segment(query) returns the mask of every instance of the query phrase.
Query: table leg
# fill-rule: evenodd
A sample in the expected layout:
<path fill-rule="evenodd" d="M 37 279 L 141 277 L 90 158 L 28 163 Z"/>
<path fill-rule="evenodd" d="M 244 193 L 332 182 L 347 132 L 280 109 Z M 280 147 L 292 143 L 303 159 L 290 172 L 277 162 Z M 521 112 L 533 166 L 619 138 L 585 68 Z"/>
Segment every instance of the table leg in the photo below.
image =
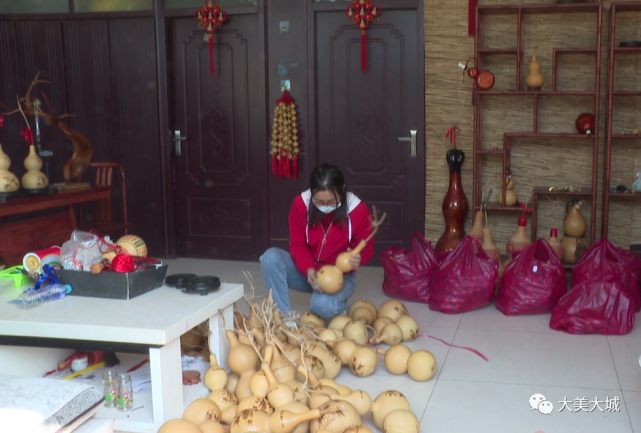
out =
<path fill-rule="evenodd" d="M 219 365 L 228 370 L 227 357 L 229 350 L 229 343 L 225 333 L 224 323 L 228 328 L 226 329 L 232 329 L 233 325 L 233 304 L 223 309 L 222 313 L 219 313 L 209 319 L 210 336 L 209 341 L 210 349 L 211 353 L 215 354 Z"/>
<path fill-rule="evenodd" d="M 69 222 L 70 226 L 72 230 L 76 230 L 77 228 L 75 209 L 74 205 L 68 205 L 67 207 Z"/>
<path fill-rule="evenodd" d="M 166 345 L 159 348 L 149 348 L 152 392 L 153 419 L 155 423 L 163 423 L 177 414 L 184 406 L 183 391 L 180 339 L 176 339 Z"/>

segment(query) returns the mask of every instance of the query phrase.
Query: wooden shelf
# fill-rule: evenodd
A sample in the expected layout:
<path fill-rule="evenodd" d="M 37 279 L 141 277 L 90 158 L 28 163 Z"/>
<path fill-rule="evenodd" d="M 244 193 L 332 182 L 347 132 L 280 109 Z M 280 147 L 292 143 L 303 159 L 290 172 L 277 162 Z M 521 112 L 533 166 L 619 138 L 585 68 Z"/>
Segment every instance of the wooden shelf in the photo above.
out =
<path fill-rule="evenodd" d="M 632 54 L 636 53 L 641 52 L 641 47 L 617 47 L 613 49 L 614 54 L 615 53 L 624 54 Z"/>
<path fill-rule="evenodd" d="M 480 48 L 477 50 L 478 54 L 491 55 L 514 55 L 518 54 L 518 49 L 516 48 Z"/>
<path fill-rule="evenodd" d="M 606 135 L 603 163 L 603 183 L 602 187 L 603 193 L 601 219 L 601 235 L 602 239 L 608 239 L 610 216 L 610 203 L 611 199 L 620 200 L 636 200 L 641 197 L 641 193 L 613 193 L 611 183 L 613 140 L 634 140 L 641 139 L 641 135 L 613 133 L 614 97 L 641 96 L 641 91 L 625 91 L 615 90 L 615 67 L 616 53 L 625 55 L 641 53 L 641 47 L 619 47 L 617 39 L 617 21 L 619 21 L 620 27 L 625 28 L 623 34 L 634 34 L 639 31 L 641 27 L 636 20 L 623 22 L 617 20 L 619 12 L 641 12 L 641 2 L 634 2 L 614 2 L 609 13 L 608 62 L 607 94 L 605 124 Z"/>
<path fill-rule="evenodd" d="M 476 153 L 481 155 L 485 154 L 494 155 L 499 155 L 503 156 L 504 152 L 502 149 L 480 149 L 476 151 Z"/>
<path fill-rule="evenodd" d="M 619 193 L 607 192 L 608 199 L 614 197 L 618 198 L 623 199 L 628 199 L 632 200 L 641 198 L 641 193 Z"/>
<path fill-rule="evenodd" d="M 532 96 L 536 95 L 543 96 L 596 96 L 598 92 L 592 91 L 533 91 L 525 90 L 521 91 L 509 90 L 498 90 L 480 91 L 476 91 L 479 96 L 485 95 L 490 96 Z"/>
<path fill-rule="evenodd" d="M 535 187 L 532 193 L 539 195 L 544 195 L 567 196 L 579 196 L 592 197 L 594 194 L 592 188 L 581 188 L 581 191 L 577 192 L 576 191 L 572 192 L 568 191 L 549 191 L 549 187 Z"/>
<path fill-rule="evenodd" d="M 521 11 L 527 14 L 541 14 L 564 13 L 582 13 L 589 12 L 596 13 L 601 10 L 599 3 L 569 3 L 567 4 L 551 4 L 539 5 L 535 4 L 529 5 L 478 5 L 478 11 L 480 15 L 501 14 L 517 14 Z"/>
<path fill-rule="evenodd" d="M 533 234 L 536 233 L 537 218 L 536 199 L 544 196 L 577 197 L 596 203 L 598 167 L 598 148 L 600 127 L 596 126 L 594 135 L 579 134 L 573 128 L 565 133 L 541 133 L 541 109 L 546 109 L 545 104 L 556 103 L 557 99 L 552 100 L 543 98 L 562 98 L 570 105 L 580 97 L 589 101 L 588 106 L 580 108 L 593 113 L 599 119 L 600 101 L 603 3 L 599 2 L 589 3 L 498 5 L 479 5 L 477 11 L 478 24 L 475 39 L 475 57 L 478 61 L 477 65 L 482 71 L 485 55 L 499 54 L 510 55 L 516 54 L 514 68 L 509 68 L 509 75 L 514 71 L 512 90 L 480 90 L 476 91 L 473 171 L 474 195 L 472 202 L 476 204 L 473 209 L 480 209 L 483 191 L 489 186 L 483 183 L 484 165 L 493 164 L 494 169 L 502 162 L 499 173 L 506 173 L 509 168 L 517 172 L 523 167 L 510 166 L 511 142 L 518 139 L 528 139 L 528 144 L 537 144 L 546 139 L 559 139 L 570 143 L 563 143 L 563 149 L 567 145 L 579 147 L 582 154 L 589 154 L 592 158 L 592 169 L 590 182 L 579 192 L 549 191 L 549 187 L 537 187 L 533 192 L 531 200 L 533 210 L 531 216 Z M 523 74 L 528 73 L 523 61 L 527 62 L 524 53 L 524 36 L 532 30 L 547 31 L 542 24 L 534 24 L 524 15 L 533 14 L 555 14 L 560 13 L 592 13 L 596 19 L 578 20 L 580 26 L 594 38 L 594 46 L 581 46 L 583 42 L 575 42 L 573 47 L 549 47 L 553 55 L 551 76 L 545 76 L 550 83 L 541 91 L 527 90 Z M 504 97 L 531 97 L 533 101 L 531 132 L 503 132 L 503 149 L 484 149 L 484 132 L 488 119 L 483 107 L 491 102 L 489 96 Z M 584 84 L 582 89 L 594 86 L 593 90 L 561 90 L 557 89 L 558 57 L 573 54 L 588 56 L 589 69 L 594 72 L 593 84 Z M 512 47 L 512 33 L 502 40 L 511 48 L 484 48 L 487 17 L 496 14 L 513 14 L 516 27 L 516 48 Z M 595 239 L 596 206 L 592 206 L 588 230 L 586 237 L 592 244 Z M 488 204 L 488 211 L 523 212 L 521 206 L 505 207 L 496 202 Z M 502 160 L 492 160 L 482 155 L 501 155 Z M 505 194 L 504 186 L 500 186 L 494 197 Z M 564 186 L 564 179 L 554 179 L 557 186 Z M 562 26 L 563 17 L 557 17 Z M 508 57 L 505 61 L 509 62 L 513 59 Z M 525 197 L 518 197 L 524 202 Z"/>
<path fill-rule="evenodd" d="M 629 134 L 611 134 L 611 138 L 614 139 L 641 139 L 641 135 Z"/>
<path fill-rule="evenodd" d="M 522 212 L 523 208 L 517 205 L 513 206 L 503 206 L 501 205 L 497 202 L 489 202 L 487 208 L 485 208 L 489 211 L 515 211 Z M 481 209 L 483 207 L 479 204 L 478 204 L 474 207 L 476 211 L 477 210 Z"/>

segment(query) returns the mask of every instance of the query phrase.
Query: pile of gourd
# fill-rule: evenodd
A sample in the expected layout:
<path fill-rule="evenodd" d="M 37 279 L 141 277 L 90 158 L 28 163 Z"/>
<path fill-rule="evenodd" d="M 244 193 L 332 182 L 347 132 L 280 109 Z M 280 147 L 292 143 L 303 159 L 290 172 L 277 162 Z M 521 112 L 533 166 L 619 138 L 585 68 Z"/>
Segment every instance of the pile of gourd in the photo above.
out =
<path fill-rule="evenodd" d="M 361 417 L 371 411 L 374 424 L 385 433 L 419 433 L 420 422 L 410 409 L 409 401 L 402 393 L 392 390 L 384 392 L 373 400 L 365 391 L 351 389 L 334 381 L 344 364 L 357 376 L 366 377 L 374 373 L 378 364 L 378 355 L 384 355 L 384 365 L 391 374 L 407 374 L 416 381 L 430 380 L 436 370 L 436 359 L 426 349 L 413 352 L 400 342 L 414 341 L 418 334 L 418 325 L 400 301 L 388 300 L 378 310 L 369 300 L 358 300 L 351 305 L 347 315 L 334 317 L 326 326 L 327 321 L 308 311 L 298 317 L 283 318 L 275 307 L 271 295 L 260 304 L 249 301 L 250 313 L 248 318 L 238 311 L 234 313 L 235 330 L 226 331 L 230 346 L 227 360 L 231 373 L 219 366 L 215 354 L 210 354 L 210 366 L 203 378 L 204 385 L 212 392 L 208 397 L 195 400 L 186 408 L 182 419 L 169 420 L 160 428 L 159 433 L 373 433 L 362 421 Z M 392 347 L 386 350 L 375 350 L 372 345 L 384 343 Z"/>

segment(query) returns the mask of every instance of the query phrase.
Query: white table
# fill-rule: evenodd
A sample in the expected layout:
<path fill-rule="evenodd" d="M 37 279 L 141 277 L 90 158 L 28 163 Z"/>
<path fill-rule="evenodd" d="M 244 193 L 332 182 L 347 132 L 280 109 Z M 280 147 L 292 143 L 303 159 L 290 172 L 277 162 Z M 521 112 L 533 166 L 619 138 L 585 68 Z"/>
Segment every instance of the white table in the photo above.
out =
<path fill-rule="evenodd" d="M 224 334 L 223 319 L 230 328 L 233 323 L 233 303 L 243 297 L 244 289 L 242 284 L 222 284 L 219 290 L 206 296 L 189 295 L 173 288 L 163 287 L 128 301 L 94 298 L 67 296 L 61 300 L 39 306 L 30 310 L 21 310 L 15 305 L 0 301 L 0 344 L 22 345 L 45 340 L 52 347 L 57 347 L 55 343 L 67 340 L 127 344 L 137 347 L 148 346 L 152 383 L 151 406 L 129 413 L 121 413 L 111 409 L 100 410 L 97 417 L 115 418 L 115 431 L 146 432 L 156 432 L 163 422 L 179 415 L 188 403 L 183 396 L 180 336 L 208 319 L 212 337 L 210 341 L 211 351 L 216 354 L 219 364 L 225 368 L 229 346 Z"/>

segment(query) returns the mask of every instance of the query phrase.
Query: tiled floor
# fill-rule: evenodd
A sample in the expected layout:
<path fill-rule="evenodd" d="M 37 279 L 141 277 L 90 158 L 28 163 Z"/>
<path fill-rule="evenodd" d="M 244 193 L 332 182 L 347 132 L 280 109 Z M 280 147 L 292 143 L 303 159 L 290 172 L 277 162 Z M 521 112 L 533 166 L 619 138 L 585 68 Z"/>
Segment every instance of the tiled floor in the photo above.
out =
<path fill-rule="evenodd" d="M 638 360 L 641 353 L 641 330 L 638 325 L 628 336 L 575 336 L 554 331 L 548 327 L 549 315 L 506 317 L 492 306 L 461 315 L 447 315 L 429 310 L 428 305 L 405 302 L 411 315 L 419 322 L 421 333 L 437 337 L 455 345 L 474 348 L 489 358 L 487 362 L 467 350 L 452 348 L 434 339 L 420 338 L 407 345 L 413 350 L 426 349 L 434 354 L 439 364 L 437 375 L 428 382 L 418 383 L 405 376 L 391 376 L 380 362 L 375 374 L 367 378 L 358 378 L 344 368 L 336 380 L 354 389 L 363 389 L 373 397 L 388 389 L 398 389 L 408 397 L 413 411 L 421 421 L 421 432 L 458 433 L 562 433 L 641 432 L 641 368 Z M 267 292 L 258 263 L 252 263 L 178 259 L 170 262 L 170 273 L 193 272 L 203 275 L 216 275 L 228 282 L 246 282 L 241 271 L 251 272 L 258 296 L 265 296 Z M 388 298 L 382 293 L 383 270 L 366 267 L 359 271 L 357 288 L 353 300 L 366 298 L 379 305 Z M 554 405 L 554 411 L 548 416 L 530 408 L 529 397 L 536 393 L 542 394 Z M 300 312 L 308 309 L 309 295 L 291 292 L 292 308 Z M 565 408 L 560 412 L 564 398 L 568 400 L 571 411 Z M 580 410 L 583 397 L 587 403 L 587 410 Z M 605 399 L 610 400 L 611 410 L 607 410 Z M 368 415 L 365 420 L 369 427 L 373 425 Z"/>

